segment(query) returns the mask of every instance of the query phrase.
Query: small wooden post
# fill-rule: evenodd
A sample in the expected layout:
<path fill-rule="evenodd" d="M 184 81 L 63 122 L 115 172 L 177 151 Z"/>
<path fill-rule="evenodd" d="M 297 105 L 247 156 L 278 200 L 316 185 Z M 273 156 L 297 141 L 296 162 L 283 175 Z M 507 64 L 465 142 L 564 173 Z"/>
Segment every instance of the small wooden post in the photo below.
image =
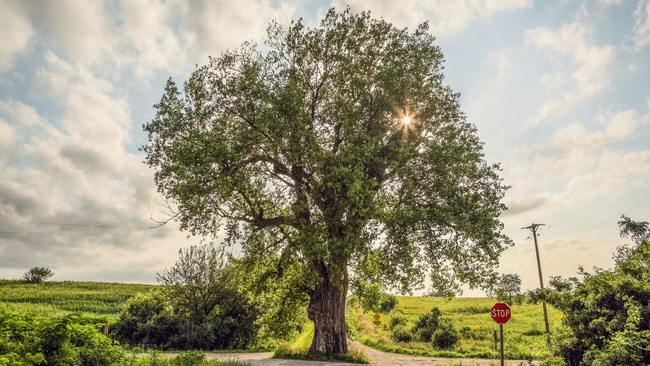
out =
<path fill-rule="evenodd" d="M 503 324 L 499 324 L 500 328 L 500 352 L 501 360 L 500 365 L 503 366 L 504 366 L 504 349 Z"/>
<path fill-rule="evenodd" d="M 102 333 L 104 336 L 108 336 L 108 327 L 109 329 L 108 325 L 103 325 L 101 329 Z"/>
<path fill-rule="evenodd" d="M 498 351 L 498 342 L 497 331 L 495 330 L 493 331 L 494 347 L 495 351 Z"/>

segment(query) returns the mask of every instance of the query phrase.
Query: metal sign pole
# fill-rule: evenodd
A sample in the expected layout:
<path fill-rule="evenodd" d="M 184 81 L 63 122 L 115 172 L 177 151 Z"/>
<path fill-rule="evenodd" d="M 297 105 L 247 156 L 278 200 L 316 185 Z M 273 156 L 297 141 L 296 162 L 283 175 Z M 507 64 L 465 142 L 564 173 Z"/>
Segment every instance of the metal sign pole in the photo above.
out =
<path fill-rule="evenodd" d="M 503 366 L 504 366 L 504 343 L 503 328 L 503 324 L 499 324 L 500 328 L 500 354 L 501 358 L 500 365 Z"/>

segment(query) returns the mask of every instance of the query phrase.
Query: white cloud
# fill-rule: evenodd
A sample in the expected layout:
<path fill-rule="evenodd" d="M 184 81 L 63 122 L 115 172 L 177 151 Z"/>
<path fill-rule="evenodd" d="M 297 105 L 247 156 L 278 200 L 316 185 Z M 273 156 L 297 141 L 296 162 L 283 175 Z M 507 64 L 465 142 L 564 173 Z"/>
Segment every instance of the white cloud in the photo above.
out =
<path fill-rule="evenodd" d="M 622 0 L 599 0 L 600 4 L 604 7 L 606 7 L 614 5 L 620 5 L 622 4 Z"/>
<path fill-rule="evenodd" d="M 533 123 L 537 123 L 554 114 L 563 112 L 573 105 L 605 89 L 610 84 L 610 68 L 615 58 L 615 50 L 613 46 L 598 46 L 594 44 L 591 35 L 591 27 L 587 24 L 579 22 L 573 22 L 562 26 L 556 30 L 545 27 L 540 27 L 526 31 L 525 36 L 528 42 L 532 43 L 536 48 L 546 51 L 557 63 L 561 64 L 562 69 L 568 69 L 575 88 L 570 88 L 561 98 L 552 98 L 548 99 L 533 118 Z M 548 83 L 543 77 L 542 82 Z M 568 57 L 568 62 L 564 61 Z"/>
<path fill-rule="evenodd" d="M 650 121 L 650 108 L 644 115 L 633 109 L 614 112 L 606 110 L 595 115 L 595 123 L 585 124 L 575 124 L 559 129 L 550 141 L 537 146 L 528 146 L 520 149 L 513 154 L 516 158 L 504 165 L 504 173 L 507 183 L 513 186 L 507 197 L 507 204 L 514 207 L 514 211 L 505 216 L 513 218 L 532 211 L 553 217 L 554 214 L 577 208 L 621 185 L 631 178 L 650 168 L 650 149 L 632 151 L 616 148 L 614 144 L 636 138 L 641 125 Z M 640 178 L 634 182 L 640 187 L 649 180 L 650 176 Z M 591 127 L 601 125 L 601 129 L 594 131 L 587 131 Z"/>
<path fill-rule="evenodd" d="M 91 65 L 100 63 L 119 55 L 118 41 L 116 31 L 116 24 L 110 20 L 108 3 L 99 1 L 67 0 L 62 0 L 54 2 L 25 2 L 36 26 L 39 28 L 39 36 L 45 40 L 48 46 L 64 54 L 73 61 L 85 65 Z"/>
<path fill-rule="evenodd" d="M 129 142 L 129 131 L 131 124 L 128 102 L 123 98 L 114 96 L 114 87 L 107 81 L 95 77 L 90 70 L 80 65 L 70 64 L 62 60 L 52 53 L 47 53 L 46 58 L 49 68 L 45 70 L 37 70 L 35 84 L 50 95 L 62 101 L 66 108 L 62 123 L 63 127 L 69 136 L 74 138 L 73 144 L 97 146 L 97 149 L 120 149 L 124 143 Z"/>
<path fill-rule="evenodd" d="M 187 64 L 187 53 L 180 38 L 174 31 L 170 24 L 170 19 L 175 16 L 175 10 L 173 6 L 156 0 L 134 0 L 121 3 L 121 16 L 124 22 L 121 29 L 122 38 L 136 50 L 133 60 L 136 74 L 145 76 L 155 69 L 170 70 L 179 73 Z"/>
<path fill-rule="evenodd" d="M 244 0 L 238 1 L 218 0 L 216 1 L 186 2 L 182 1 L 172 4 L 179 13 L 180 17 L 180 31 L 184 39 L 197 55 L 200 63 L 205 63 L 208 55 L 216 55 L 227 48 L 239 46 L 244 40 L 260 40 L 265 34 L 266 28 L 269 22 L 274 19 L 280 22 L 288 22 L 295 11 L 294 6 L 282 3 L 275 7 L 269 0 Z"/>
<path fill-rule="evenodd" d="M 181 74 L 198 62 L 203 64 L 210 53 L 215 55 L 229 47 L 235 47 L 245 40 L 259 40 L 264 36 L 267 24 L 273 19 L 288 21 L 294 13 L 294 6 L 284 2 L 272 2 L 268 0 L 246 0 L 234 2 L 225 0 L 187 2 L 179 0 L 162 1 L 156 0 L 121 1 L 114 4 L 100 1 L 90 2 L 79 0 L 63 0 L 55 2 L 28 2 L 24 3 L 36 33 L 48 48 L 65 59 L 94 70 L 103 69 L 105 75 L 129 68 L 144 81 L 155 69 Z M 32 32 L 28 17 L 4 12 L 0 16 L 8 15 L 13 23 L 0 22 L 0 27 L 6 26 L 13 31 L 12 42 L 0 42 L 0 72 L 10 65 L 11 58 L 18 50 L 23 48 L 28 36 Z M 27 36 L 19 37 L 18 32 Z M 119 66 L 116 71 L 112 66 Z"/>
<path fill-rule="evenodd" d="M 417 0 L 394 1 L 390 0 L 333 0 L 330 4 L 340 10 L 349 5 L 355 11 L 370 10 L 374 16 L 383 18 L 399 27 L 412 27 L 426 20 L 430 20 L 432 31 L 436 34 L 449 34 L 457 32 L 465 28 L 473 21 L 482 17 L 488 17 L 500 11 L 515 10 L 532 6 L 532 0 L 479 0 L 475 1 Z"/>
<path fill-rule="evenodd" d="M 37 72 L 34 82 L 44 96 L 64 109 L 59 119 L 41 117 L 31 106 L 15 100 L 0 101 L 0 116 L 11 126 L 14 146 L 19 146 L 20 164 L 9 161 L 1 167 L 3 178 L 0 182 L 0 217 L 20 221 L 53 222 L 105 225 L 110 227 L 19 226 L 4 223 L 0 235 L 0 250 L 3 254 L 0 265 L 5 274 L 12 268 L 24 268 L 41 263 L 55 268 L 59 274 L 80 277 L 80 271 L 87 273 L 122 268 L 127 264 L 140 268 L 143 272 L 137 280 L 154 280 L 153 274 L 172 258 L 178 247 L 184 243 L 180 233 L 168 230 L 155 231 L 161 238 L 147 237 L 152 231 L 120 228 L 121 226 L 146 228 L 151 225 L 149 210 L 157 196 L 150 171 L 142 162 L 142 156 L 127 151 L 132 123 L 128 105 L 111 82 L 97 77 L 85 65 L 66 62 L 51 52 L 46 55 L 47 67 Z M 157 256 L 159 263 L 152 263 L 150 252 L 156 247 L 166 250 Z M 59 233 L 64 235 L 16 235 L 10 232 L 30 232 Z M 128 261 L 124 262 L 114 256 L 116 252 L 130 253 Z M 147 248 L 149 254 L 139 255 L 139 250 Z M 4 121 L 0 126 L 1 135 L 6 130 Z"/>
<path fill-rule="evenodd" d="M 25 49 L 33 33 L 32 27 L 22 7 L 22 3 L 15 1 L 4 1 L 0 3 L 0 74 L 9 70 L 14 66 L 14 62 L 16 55 Z"/>
<path fill-rule="evenodd" d="M 588 133 L 585 126 L 580 124 L 574 124 L 564 128 L 557 132 L 551 144 L 552 148 L 558 151 L 565 153 L 576 150 L 584 151 L 588 151 L 600 148 L 611 143 L 625 139 L 631 136 L 634 131 L 640 126 L 642 122 L 648 116 L 642 116 L 635 110 L 627 110 L 617 113 L 605 112 L 598 115 L 597 118 L 600 122 L 607 125 L 607 129 L 603 131 L 597 131 L 592 133 Z"/>
<path fill-rule="evenodd" d="M 496 78 L 502 78 L 510 70 L 512 66 L 509 57 L 508 53 L 504 52 L 495 52 L 488 55 L 488 64 L 493 67 L 496 71 Z"/>
<path fill-rule="evenodd" d="M 639 0 L 634 16 L 635 18 L 635 24 L 632 35 L 633 49 L 639 51 L 650 43 L 650 0 Z"/>
<path fill-rule="evenodd" d="M 15 136 L 14 135 L 13 128 L 6 122 L 0 119 L 0 164 L 5 160 L 8 153 L 10 149 L 13 145 Z"/>
<path fill-rule="evenodd" d="M 0 114 L 6 115 L 10 121 L 17 125 L 29 126 L 42 124 L 45 122 L 32 107 L 26 105 L 21 102 L 11 99 L 7 100 L 0 100 Z"/>

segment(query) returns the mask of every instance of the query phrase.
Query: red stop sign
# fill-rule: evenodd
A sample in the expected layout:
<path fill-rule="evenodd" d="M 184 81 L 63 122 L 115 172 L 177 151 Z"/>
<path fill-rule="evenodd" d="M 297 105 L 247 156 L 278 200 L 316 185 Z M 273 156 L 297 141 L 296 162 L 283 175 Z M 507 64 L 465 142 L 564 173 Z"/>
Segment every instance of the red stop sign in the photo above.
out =
<path fill-rule="evenodd" d="M 494 321 L 499 324 L 504 324 L 508 322 L 511 317 L 511 310 L 507 304 L 503 303 L 497 303 L 492 307 L 491 312 L 491 316 Z"/>

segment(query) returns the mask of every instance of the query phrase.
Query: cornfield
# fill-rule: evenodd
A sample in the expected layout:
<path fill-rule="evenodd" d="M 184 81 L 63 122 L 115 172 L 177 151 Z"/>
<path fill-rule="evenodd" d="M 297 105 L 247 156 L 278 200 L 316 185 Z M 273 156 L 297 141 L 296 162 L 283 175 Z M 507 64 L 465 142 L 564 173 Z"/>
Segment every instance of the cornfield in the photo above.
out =
<path fill-rule="evenodd" d="M 0 280 L 0 306 L 16 313 L 28 313 L 47 317 L 63 315 L 71 313 L 82 313 L 98 315 L 106 315 L 116 317 L 120 312 L 124 303 L 137 293 L 147 291 L 155 287 L 154 285 L 67 281 L 59 282 L 46 282 L 39 284 L 29 284 L 19 281 Z"/>

